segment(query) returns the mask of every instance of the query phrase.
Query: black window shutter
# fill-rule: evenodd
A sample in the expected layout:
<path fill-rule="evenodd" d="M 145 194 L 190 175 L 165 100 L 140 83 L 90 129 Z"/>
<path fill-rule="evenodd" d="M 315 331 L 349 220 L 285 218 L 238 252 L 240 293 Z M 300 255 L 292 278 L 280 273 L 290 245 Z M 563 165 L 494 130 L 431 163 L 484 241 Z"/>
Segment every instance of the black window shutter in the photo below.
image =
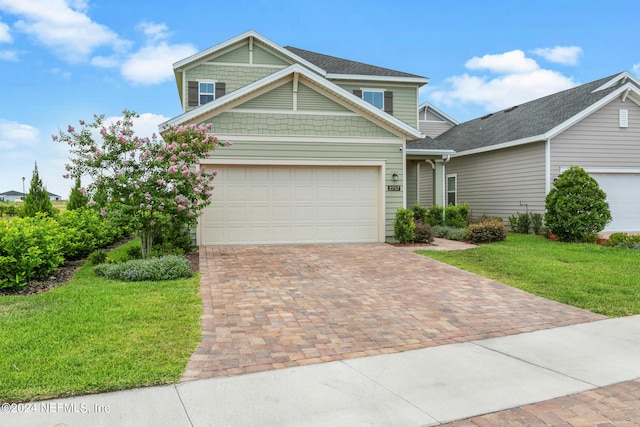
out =
<path fill-rule="evenodd" d="M 393 114 L 393 92 L 391 91 L 385 91 L 384 94 L 384 111 L 389 114 Z"/>
<path fill-rule="evenodd" d="M 361 98 L 362 98 L 362 90 L 353 90 L 353 94 L 358 97 Z"/>
<path fill-rule="evenodd" d="M 196 81 L 188 81 L 188 106 L 198 106 L 199 104 L 199 91 L 198 82 Z"/>
<path fill-rule="evenodd" d="M 225 95 L 226 93 L 226 84 L 223 82 L 219 82 L 215 83 L 215 99 L 217 99 Z"/>

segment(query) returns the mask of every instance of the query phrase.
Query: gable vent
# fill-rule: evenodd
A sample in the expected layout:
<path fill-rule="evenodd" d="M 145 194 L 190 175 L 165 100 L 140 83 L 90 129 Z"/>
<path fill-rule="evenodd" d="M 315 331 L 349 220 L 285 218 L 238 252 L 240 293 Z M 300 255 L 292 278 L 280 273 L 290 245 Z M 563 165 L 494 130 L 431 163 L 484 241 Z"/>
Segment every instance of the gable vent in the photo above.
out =
<path fill-rule="evenodd" d="M 619 127 L 622 128 L 627 128 L 628 126 L 628 110 L 626 109 L 620 109 L 619 112 Z"/>

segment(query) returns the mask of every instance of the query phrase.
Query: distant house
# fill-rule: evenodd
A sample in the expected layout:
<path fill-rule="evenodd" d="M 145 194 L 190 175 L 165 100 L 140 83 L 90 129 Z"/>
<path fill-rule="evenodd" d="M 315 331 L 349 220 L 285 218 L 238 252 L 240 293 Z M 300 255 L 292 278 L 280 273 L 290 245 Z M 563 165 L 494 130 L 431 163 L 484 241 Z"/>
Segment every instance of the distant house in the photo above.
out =
<path fill-rule="evenodd" d="M 475 215 L 485 214 L 505 218 L 518 212 L 526 211 L 544 213 L 546 196 L 559 174 L 573 165 L 583 167 L 599 184 L 606 193 L 613 219 L 604 231 L 640 231 L 640 135 L 640 80 L 626 71 L 617 74 L 459 124 L 438 136 L 407 143 L 407 175 L 416 177 L 413 183 L 418 191 L 407 191 L 407 205 L 417 201 L 423 205 L 468 203 Z M 439 163 L 435 163 L 426 156 L 435 149 L 445 149 L 454 151 Z M 421 161 L 420 154 L 424 149 L 426 154 Z"/>
<path fill-rule="evenodd" d="M 10 190 L 12 191 L 7 191 L 3 193 L 0 193 L 0 197 L 1 201 L 7 201 L 24 200 L 24 198 L 25 194 L 21 192 Z"/>
<path fill-rule="evenodd" d="M 0 201 L 11 201 L 20 200 L 24 201 L 25 194 L 21 192 L 15 191 L 8 191 L 0 194 Z M 58 201 L 62 199 L 59 195 L 49 192 L 48 193 L 49 197 L 51 201 Z"/>

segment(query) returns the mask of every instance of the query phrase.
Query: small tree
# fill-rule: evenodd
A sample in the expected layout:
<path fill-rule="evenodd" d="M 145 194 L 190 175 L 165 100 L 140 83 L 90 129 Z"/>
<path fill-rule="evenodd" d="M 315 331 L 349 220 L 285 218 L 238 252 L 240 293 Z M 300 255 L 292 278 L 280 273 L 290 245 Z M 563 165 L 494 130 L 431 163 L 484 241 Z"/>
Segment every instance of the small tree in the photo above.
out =
<path fill-rule="evenodd" d="M 600 189 L 597 182 L 587 174 L 585 170 L 577 166 L 573 166 L 559 175 L 546 199 L 545 223 L 551 233 L 557 236 L 560 241 L 573 242 L 587 241 L 593 236 L 604 229 L 607 223 L 611 221 L 611 215 L 605 192 Z"/>
<path fill-rule="evenodd" d="M 81 130 L 77 131 L 70 125 L 66 132 L 61 131 L 54 139 L 68 143 L 72 153 L 71 163 L 67 165 L 68 177 L 87 175 L 92 178 L 92 183 L 85 189 L 81 188 L 90 198 L 89 205 L 96 205 L 103 216 L 107 216 L 116 224 L 125 225 L 136 231 L 141 240 L 142 254 L 145 259 L 152 250 L 154 228 L 169 221 L 175 225 L 190 227 L 196 224 L 199 214 L 209 204 L 213 189 L 212 182 L 217 172 L 205 173 L 197 168 L 200 158 L 206 158 L 215 148 L 231 145 L 219 141 L 210 131 L 211 125 L 168 127 L 162 131 L 163 140 L 154 135 L 150 138 L 138 138 L 133 131 L 133 120 L 139 116 L 135 113 L 125 110 L 123 119 L 108 126 L 103 125 L 104 116 L 96 116 L 93 123 L 80 122 Z M 98 132 L 102 140 L 99 144 L 95 142 L 93 132 Z"/>
<path fill-rule="evenodd" d="M 52 216 L 54 211 L 49 195 L 43 184 L 42 180 L 40 179 L 36 162 L 34 167 L 34 171 L 32 177 L 29 192 L 25 195 L 24 204 L 22 211 L 22 216 L 27 217 L 34 217 L 40 212 Z"/>
<path fill-rule="evenodd" d="M 66 205 L 66 210 L 75 210 L 80 209 L 86 207 L 88 203 L 88 199 L 81 190 L 81 179 L 78 175 L 75 180 L 75 184 L 71 191 L 70 195 L 69 200 Z"/>

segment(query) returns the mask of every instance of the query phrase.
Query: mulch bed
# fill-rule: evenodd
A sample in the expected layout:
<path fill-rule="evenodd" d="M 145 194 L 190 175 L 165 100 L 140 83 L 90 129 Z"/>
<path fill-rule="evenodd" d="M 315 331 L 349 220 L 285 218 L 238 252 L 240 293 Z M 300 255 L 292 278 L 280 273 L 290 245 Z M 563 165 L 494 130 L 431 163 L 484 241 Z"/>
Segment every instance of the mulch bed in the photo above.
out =
<path fill-rule="evenodd" d="M 73 261 L 65 261 L 63 265 L 59 266 L 47 279 L 41 280 L 35 280 L 28 283 L 23 289 L 16 291 L 5 289 L 0 289 L 0 296 L 8 295 L 19 296 L 33 295 L 49 291 L 65 284 L 79 268 L 83 265 L 86 260 L 75 260 Z M 186 256 L 190 263 L 193 271 L 199 271 L 199 253 L 197 248 Z"/>

